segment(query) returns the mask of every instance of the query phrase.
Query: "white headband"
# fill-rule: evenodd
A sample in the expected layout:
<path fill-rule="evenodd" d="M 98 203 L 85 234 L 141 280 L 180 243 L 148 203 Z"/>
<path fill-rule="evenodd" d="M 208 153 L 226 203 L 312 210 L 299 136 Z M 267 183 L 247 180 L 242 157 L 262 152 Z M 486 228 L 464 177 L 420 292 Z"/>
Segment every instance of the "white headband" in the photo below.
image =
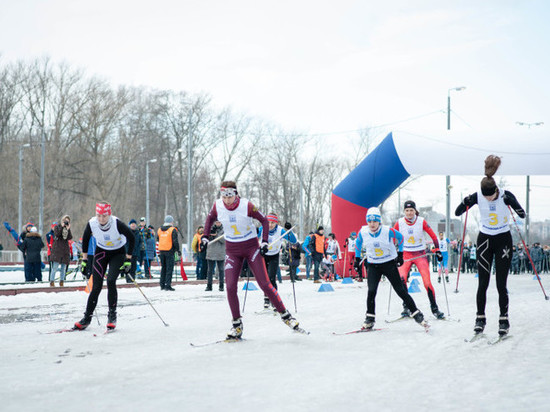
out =
<path fill-rule="evenodd" d="M 223 187 L 220 189 L 222 197 L 231 197 L 236 195 L 237 194 L 237 190 L 235 188 L 227 187 Z"/>

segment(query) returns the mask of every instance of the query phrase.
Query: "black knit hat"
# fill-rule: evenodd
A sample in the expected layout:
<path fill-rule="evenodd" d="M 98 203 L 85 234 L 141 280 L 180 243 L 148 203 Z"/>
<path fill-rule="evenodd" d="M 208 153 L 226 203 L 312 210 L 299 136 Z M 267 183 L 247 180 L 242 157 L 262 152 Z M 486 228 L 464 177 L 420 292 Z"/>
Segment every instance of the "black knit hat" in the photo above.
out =
<path fill-rule="evenodd" d="M 411 208 L 415 209 L 416 211 L 416 205 L 414 201 L 410 200 L 409 200 L 404 203 L 404 209 Z"/>

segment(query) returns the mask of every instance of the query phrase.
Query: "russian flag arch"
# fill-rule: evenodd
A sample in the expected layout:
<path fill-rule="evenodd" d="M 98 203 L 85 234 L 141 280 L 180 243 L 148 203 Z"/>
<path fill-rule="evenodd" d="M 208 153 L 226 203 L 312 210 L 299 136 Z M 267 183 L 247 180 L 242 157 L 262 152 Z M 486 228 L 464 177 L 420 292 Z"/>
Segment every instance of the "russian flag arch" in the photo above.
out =
<path fill-rule="evenodd" d="M 523 129 L 516 132 L 447 132 L 435 134 L 417 134 L 405 132 L 390 132 L 371 153 L 334 188 L 332 195 L 331 227 L 341 245 L 352 231 L 358 231 L 365 223 L 365 214 L 369 207 L 378 206 L 386 199 L 411 175 L 469 175 L 482 177 L 484 173 L 484 159 L 491 154 L 502 156 L 502 164 L 496 176 L 527 175 L 550 175 L 550 134 Z M 472 192 L 477 190 L 478 186 L 472 186 Z"/>

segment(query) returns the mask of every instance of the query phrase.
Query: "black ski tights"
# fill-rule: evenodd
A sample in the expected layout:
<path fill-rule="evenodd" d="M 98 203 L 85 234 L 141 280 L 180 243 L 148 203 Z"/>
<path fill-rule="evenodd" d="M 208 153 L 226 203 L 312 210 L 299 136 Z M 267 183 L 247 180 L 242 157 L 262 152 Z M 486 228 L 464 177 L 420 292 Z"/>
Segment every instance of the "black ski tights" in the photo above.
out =
<path fill-rule="evenodd" d="M 117 297 L 116 280 L 120 272 L 120 268 L 124 262 L 125 258 L 125 248 L 114 250 L 105 250 L 98 246 L 94 255 L 92 274 L 93 280 L 93 286 L 87 302 L 86 313 L 92 315 L 97 303 L 103 284 L 103 280 L 107 271 L 107 266 L 109 266 L 109 270 L 107 274 L 107 283 L 108 293 L 107 297 L 109 309 L 116 309 L 117 303 Z"/>
<path fill-rule="evenodd" d="M 379 264 L 367 264 L 367 281 L 368 285 L 367 304 L 367 314 L 374 316 L 375 314 L 375 300 L 379 283 L 383 274 L 386 276 L 396 293 L 403 301 L 413 314 L 417 309 L 414 301 L 403 284 L 400 277 L 395 261 L 391 259 L 391 261 Z"/>
<path fill-rule="evenodd" d="M 506 285 L 512 257 L 512 239 L 510 231 L 495 235 L 488 235 L 480 232 L 477 239 L 477 258 L 478 276 L 477 305 L 477 315 L 485 315 L 486 295 L 489 284 L 493 259 L 495 260 L 496 284 L 499 297 L 500 316 L 507 316 L 509 301 Z"/>

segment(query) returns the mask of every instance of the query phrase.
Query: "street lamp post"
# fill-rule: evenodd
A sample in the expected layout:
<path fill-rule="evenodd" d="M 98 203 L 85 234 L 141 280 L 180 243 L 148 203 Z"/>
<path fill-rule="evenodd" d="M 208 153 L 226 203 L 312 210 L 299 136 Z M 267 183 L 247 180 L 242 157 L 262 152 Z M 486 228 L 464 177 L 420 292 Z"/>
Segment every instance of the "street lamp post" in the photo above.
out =
<path fill-rule="evenodd" d="M 157 159 L 151 159 L 146 162 L 146 219 L 147 225 L 150 225 L 150 212 L 149 203 L 150 199 L 149 184 L 149 163 L 153 163 L 157 162 Z"/>
<path fill-rule="evenodd" d="M 450 177 L 448 174 L 446 177 L 446 219 L 445 230 L 446 238 L 450 240 L 450 219 L 451 185 Z M 451 119 L 450 115 L 451 111 L 451 94 L 450 96 L 451 91 L 462 91 L 467 87 L 462 86 L 449 89 L 448 88 L 447 108 L 447 130 L 451 130 Z"/>
<path fill-rule="evenodd" d="M 20 231 L 22 227 L 22 184 L 23 186 L 22 177 L 23 155 L 23 150 L 25 147 L 29 147 L 32 145 L 28 144 L 22 144 L 24 145 L 20 145 L 19 152 L 19 188 L 18 211 L 18 223 L 17 230 Z"/>
<path fill-rule="evenodd" d="M 530 197 L 530 177 L 528 174 L 526 177 L 526 209 L 525 228 L 525 232 L 526 244 L 529 245 L 530 220 L 529 219 Z M 519 121 L 515 123 L 520 126 L 526 126 L 529 130 L 533 126 L 540 126 L 544 124 L 544 122 L 534 122 L 530 123 L 526 122 L 519 122 Z"/>

